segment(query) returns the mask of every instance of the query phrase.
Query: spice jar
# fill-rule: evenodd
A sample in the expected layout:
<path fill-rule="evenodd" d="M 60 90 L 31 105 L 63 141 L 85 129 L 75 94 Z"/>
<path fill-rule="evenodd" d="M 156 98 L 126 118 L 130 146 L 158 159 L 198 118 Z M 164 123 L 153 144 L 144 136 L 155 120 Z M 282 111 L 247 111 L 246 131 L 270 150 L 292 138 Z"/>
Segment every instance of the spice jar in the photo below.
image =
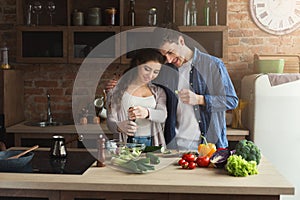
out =
<path fill-rule="evenodd" d="M 101 9 L 98 7 L 91 7 L 93 8 L 89 8 L 87 12 L 87 17 L 86 24 L 92 26 L 101 25 Z"/>
<path fill-rule="evenodd" d="M 114 26 L 115 24 L 115 19 L 116 15 L 115 17 L 117 10 L 113 7 L 111 8 L 107 8 L 105 11 L 105 25 L 109 25 Z"/>
<path fill-rule="evenodd" d="M 72 24 L 75 26 L 80 26 L 84 25 L 84 13 L 82 12 L 80 12 L 76 9 L 74 9 L 72 16 Z"/>

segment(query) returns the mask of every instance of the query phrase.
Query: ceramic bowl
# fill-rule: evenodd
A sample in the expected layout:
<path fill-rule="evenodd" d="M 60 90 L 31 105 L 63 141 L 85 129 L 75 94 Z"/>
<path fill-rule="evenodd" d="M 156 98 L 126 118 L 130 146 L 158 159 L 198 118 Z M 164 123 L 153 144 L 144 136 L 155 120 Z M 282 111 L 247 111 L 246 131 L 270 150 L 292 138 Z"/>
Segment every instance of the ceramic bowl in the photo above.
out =
<path fill-rule="evenodd" d="M 283 73 L 284 65 L 284 59 L 275 59 L 273 60 L 256 60 L 255 63 L 255 73 Z"/>
<path fill-rule="evenodd" d="M 6 159 L 12 156 L 16 155 L 24 151 L 19 150 L 11 150 L 9 151 L 1 151 L 0 154 L 0 171 L 3 172 L 26 172 L 30 171 L 31 165 L 31 161 L 34 155 L 34 153 L 32 152 L 30 152 L 19 158 L 15 159 Z"/>

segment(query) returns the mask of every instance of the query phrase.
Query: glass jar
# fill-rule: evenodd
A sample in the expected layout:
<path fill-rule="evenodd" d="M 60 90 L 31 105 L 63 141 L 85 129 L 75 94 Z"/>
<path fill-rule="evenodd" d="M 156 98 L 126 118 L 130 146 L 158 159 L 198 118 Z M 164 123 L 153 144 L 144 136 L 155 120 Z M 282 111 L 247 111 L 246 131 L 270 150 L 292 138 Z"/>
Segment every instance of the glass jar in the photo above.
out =
<path fill-rule="evenodd" d="M 102 25 L 101 24 L 101 9 L 98 7 L 91 7 L 93 8 L 89 8 L 87 12 L 87 17 L 86 24 L 92 26 Z"/>
<path fill-rule="evenodd" d="M 153 7 L 149 9 L 148 16 L 148 25 L 151 26 L 156 26 L 157 24 L 157 9 L 154 7 Z"/>
<path fill-rule="evenodd" d="M 115 22 L 116 14 L 117 10 L 113 7 L 111 8 L 109 8 L 105 9 L 105 25 L 112 26 L 113 26 L 117 23 Z"/>
<path fill-rule="evenodd" d="M 80 26 L 84 25 L 84 14 L 83 12 L 79 12 L 76 8 L 73 12 L 72 17 L 72 24 L 75 26 Z"/>

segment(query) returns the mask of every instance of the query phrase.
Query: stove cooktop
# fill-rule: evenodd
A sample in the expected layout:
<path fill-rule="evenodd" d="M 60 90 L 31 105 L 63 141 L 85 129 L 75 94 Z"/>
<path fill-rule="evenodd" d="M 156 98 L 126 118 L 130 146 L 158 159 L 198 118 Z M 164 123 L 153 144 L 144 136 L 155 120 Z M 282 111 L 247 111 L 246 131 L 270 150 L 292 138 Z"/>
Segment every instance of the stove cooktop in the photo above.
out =
<path fill-rule="evenodd" d="M 90 152 L 86 151 L 73 151 L 67 152 L 67 157 L 65 158 L 51 158 L 48 151 L 35 151 L 34 154 L 31 165 L 29 167 L 28 165 L 28 170 L 27 172 L 37 173 L 52 174 L 77 174 L 79 175 L 84 173 L 96 160 L 96 159 Z"/>

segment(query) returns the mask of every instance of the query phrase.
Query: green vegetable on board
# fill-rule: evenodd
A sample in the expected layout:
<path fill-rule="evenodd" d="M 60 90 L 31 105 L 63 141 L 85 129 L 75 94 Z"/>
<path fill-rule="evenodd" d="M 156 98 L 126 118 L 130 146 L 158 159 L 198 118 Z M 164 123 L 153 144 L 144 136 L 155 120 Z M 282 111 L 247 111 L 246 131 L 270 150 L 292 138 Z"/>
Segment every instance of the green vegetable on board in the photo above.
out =
<path fill-rule="evenodd" d="M 254 142 L 243 139 L 245 140 L 240 140 L 236 145 L 235 150 L 236 150 L 235 154 L 240 155 L 246 160 L 249 161 L 256 161 L 257 165 L 260 163 L 261 155 L 260 149 L 258 147 Z"/>
<path fill-rule="evenodd" d="M 225 165 L 225 169 L 227 170 L 230 175 L 238 177 L 245 177 L 245 176 L 258 174 L 257 165 L 258 164 L 254 161 L 247 161 L 239 155 L 231 155 L 227 160 L 227 164 Z"/>

